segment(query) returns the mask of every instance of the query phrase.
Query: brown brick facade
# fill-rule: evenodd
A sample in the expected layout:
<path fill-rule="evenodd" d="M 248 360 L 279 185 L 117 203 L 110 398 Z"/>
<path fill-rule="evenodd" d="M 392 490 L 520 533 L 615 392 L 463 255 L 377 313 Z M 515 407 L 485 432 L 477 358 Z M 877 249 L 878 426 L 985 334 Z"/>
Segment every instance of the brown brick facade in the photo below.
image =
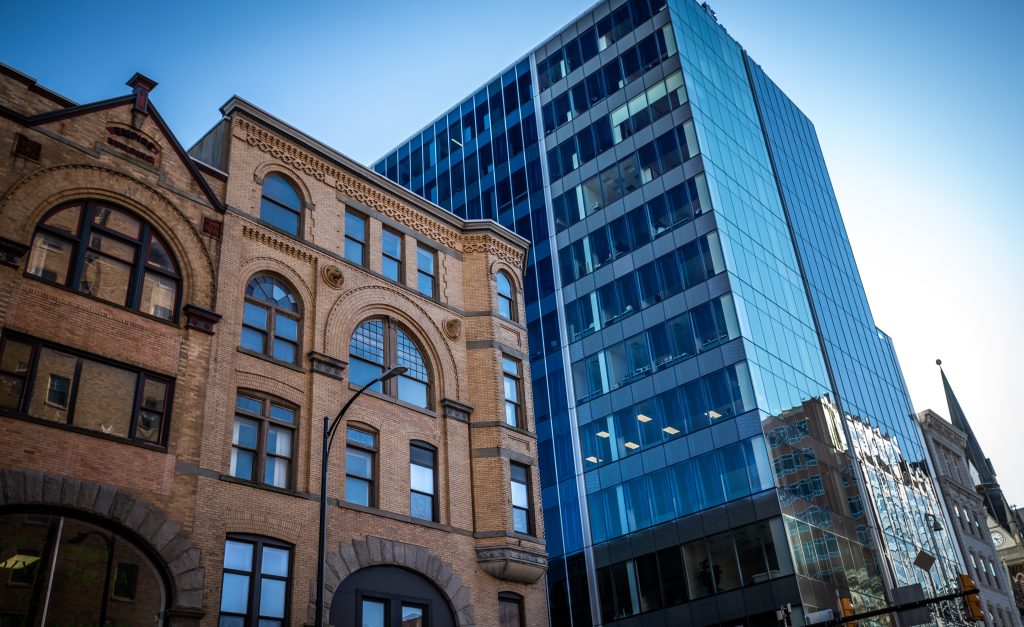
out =
<path fill-rule="evenodd" d="M 35 399 L 18 400 L 21 373 L 9 375 L 0 399 L 0 517 L 42 512 L 82 518 L 129 538 L 152 558 L 168 586 L 168 624 L 218 624 L 225 543 L 229 536 L 265 538 L 291 548 L 287 623 L 313 622 L 322 425 L 352 394 L 350 340 L 357 326 L 369 318 L 387 319 L 417 343 L 429 374 L 429 401 L 425 410 L 370 390 L 354 403 L 336 436 L 330 462 L 326 604 L 329 615 L 333 595 L 353 574 L 391 565 L 416 574 L 439 592 L 458 625 L 498 625 L 499 593 L 521 595 L 526 626 L 547 623 L 543 573 L 546 568 L 530 385 L 522 384 L 523 429 L 506 425 L 501 357 L 520 359 L 522 382 L 529 382 L 525 325 L 498 317 L 495 278 L 500 270 L 512 277 L 522 320 L 521 278 L 527 242 L 493 223 L 464 221 L 418 198 L 243 101 L 234 99 L 223 107 L 224 119 L 187 156 L 148 101 L 149 84 L 139 76 L 131 82 L 136 95 L 78 107 L 8 68 L 0 68 L 0 161 L 0 325 L 6 338 L 36 346 L 26 380 Z M 140 218 L 166 241 L 181 274 L 177 316 L 173 323 L 89 296 L 27 272 L 35 232 L 48 210 L 83 198 L 110 203 Z M 58 401 L 39 416 L 30 412 L 50 390 L 42 373 L 59 369 L 55 351 L 108 364 L 108 377 L 153 377 L 174 386 L 165 438 L 157 443 L 140 443 L 107 431 L 104 421 L 63 424 Z M 294 409 L 289 480 L 283 489 L 231 476 L 236 396 L 240 390 Z M 298 308 L 297 359 L 293 365 L 240 346 L 246 285 L 255 276 L 271 276 L 292 292 Z M 377 435 L 374 507 L 346 503 L 345 427 L 350 424 Z M 436 521 L 420 521 L 410 515 L 410 445 L 414 440 L 436 448 Z M 301 230 L 296 238 L 261 220 L 261 192 L 271 174 L 289 180 L 301 198 Z M 533 535 L 514 532 L 509 462 L 528 465 Z M 343 255 L 347 209 L 367 217 L 366 268 L 351 262 Z M 382 276 L 381 233 L 384 228 L 401 235 L 402 272 L 398 283 Z M 417 246 L 435 251 L 436 298 L 417 292 Z M 89 416 L 85 397 L 74 415 Z M 129 385 L 115 380 L 107 387 L 113 392 Z"/>

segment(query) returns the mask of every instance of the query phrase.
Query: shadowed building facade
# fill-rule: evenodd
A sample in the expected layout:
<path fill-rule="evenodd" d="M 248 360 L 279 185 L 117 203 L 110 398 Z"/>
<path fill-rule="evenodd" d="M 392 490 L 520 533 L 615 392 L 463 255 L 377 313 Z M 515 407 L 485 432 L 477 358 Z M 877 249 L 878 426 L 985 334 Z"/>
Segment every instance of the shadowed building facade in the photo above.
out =
<path fill-rule="evenodd" d="M 402 366 L 402 374 L 372 386 L 353 404 L 337 434 L 330 469 L 325 613 L 329 624 L 378 626 L 535 625 L 547 622 L 544 576 L 547 567 L 526 345 L 522 273 L 529 242 L 492 222 L 465 220 L 424 201 L 238 97 L 222 107 L 222 120 L 188 152 L 182 147 L 149 99 L 154 82 L 137 74 L 127 95 L 81 106 L 0 65 L 0 479 L 0 626 L 56 624 L 275 626 L 311 623 L 314 610 L 322 416 L 335 414 L 351 395 L 389 369 Z"/>
<path fill-rule="evenodd" d="M 944 569 L 920 570 L 913 561 L 931 542 L 925 520 L 942 514 L 891 339 L 875 327 L 813 125 L 725 30 L 708 7 L 691 0 L 614 0 L 597 4 L 372 165 L 376 171 L 462 217 L 494 219 L 532 242 L 523 279 L 549 559 L 548 588 L 552 624 L 776 624 L 775 609 L 791 602 L 797 615 L 835 607 L 837 596 L 850 596 L 858 610 L 883 605 L 890 589 L 910 585 L 950 591 L 959 560 L 948 533 L 939 532 L 936 553 Z"/>

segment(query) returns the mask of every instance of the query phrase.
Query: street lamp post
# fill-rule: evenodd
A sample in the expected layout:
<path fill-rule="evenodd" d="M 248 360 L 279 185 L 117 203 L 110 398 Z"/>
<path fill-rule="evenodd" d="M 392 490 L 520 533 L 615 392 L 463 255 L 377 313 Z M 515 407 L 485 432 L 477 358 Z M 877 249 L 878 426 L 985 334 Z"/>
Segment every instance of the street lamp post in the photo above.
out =
<path fill-rule="evenodd" d="M 325 568 L 325 558 L 327 527 L 326 523 L 327 511 L 328 468 L 329 454 L 334 435 L 346 412 L 357 398 L 373 385 L 388 380 L 405 372 L 407 368 L 403 366 L 397 366 L 386 371 L 361 387 L 343 406 L 333 421 L 325 415 L 322 449 L 319 524 L 315 620 L 315 627 L 324 627 L 323 608 L 324 601 L 323 595 Z"/>
<path fill-rule="evenodd" d="M 105 543 L 107 550 L 107 559 L 100 613 L 99 625 L 107 625 L 108 601 L 110 594 L 110 588 L 114 554 L 116 538 L 114 534 L 108 534 L 93 530 L 91 531 L 82 532 L 69 540 L 69 544 L 81 544 L 89 535 L 95 535 L 101 538 Z"/>
<path fill-rule="evenodd" d="M 940 577 L 944 582 L 944 586 L 949 584 L 951 580 L 947 578 L 943 557 L 940 553 L 936 537 L 935 532 L 944 530 L 937 517 L 933 514 L 929 512 L 925 514 L 926 522 L 931 521 L 928 525 L 933 550 L 935 551 L 937 561 L 939 561 L 940 571 Z"/>

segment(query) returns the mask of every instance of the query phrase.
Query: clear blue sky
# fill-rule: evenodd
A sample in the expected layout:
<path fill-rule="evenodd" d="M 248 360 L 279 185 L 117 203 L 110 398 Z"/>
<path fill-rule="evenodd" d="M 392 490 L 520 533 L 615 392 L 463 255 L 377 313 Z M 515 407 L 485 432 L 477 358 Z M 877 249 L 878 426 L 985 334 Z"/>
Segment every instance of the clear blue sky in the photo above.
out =
<path fill-rule="evenodd" d="M 721 0 L 710 3 L 727 29 L 815 122 L 877 321 L 895 340 L 916 410 L 930 407 L 947 415 L 935 359 L 939 356 L 1011 500 L 1024 506 L 1024 403 L 1014 395 L 1024 387 L 1019 357 L 1024 353 L 1024 208 L 1021 201 L 1024 176 L 1024 77 L 1024 1 L 1006 0 L 984 3 L 948 0 L 833 2 L 817 0 Z M 216 109 L 235 93 L 358 160 L 370 162 L 591 6 L 589 1 L 523 0 L 514 4 L 477 2 L 285 3 L 154 2 L 128 7 L 121 2 L 0 2 L 0 59 L 74 100 L 85 102 L 127 93 L 124 82 L 137 70 L 160 82 L 153 99 L 184 144 L 190 145 L 220 117 Z"/>

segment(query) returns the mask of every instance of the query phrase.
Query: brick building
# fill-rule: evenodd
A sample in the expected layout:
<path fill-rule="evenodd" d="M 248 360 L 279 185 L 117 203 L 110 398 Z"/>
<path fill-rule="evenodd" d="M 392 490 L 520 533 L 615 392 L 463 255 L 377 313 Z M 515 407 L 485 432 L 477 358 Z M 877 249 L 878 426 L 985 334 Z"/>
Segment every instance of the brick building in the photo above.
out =
<path fill-rule="evenodd" d="M 534 433 L 521 288 L 527 241 L 490 221 L 463 220 L 430 204 L 239 98 L 225 104 L 221 122 L 186 152 L 149 101 L 155 83 L 138 74 L 130 80 L 131 94 L 79 106 L 5 65 L 0 70 L 0 469 L 0 624 L 296 625 L 313 622 L 322 426 L 359 388 L 394 366 L 406 371 L 369 389 L 352 405 L 335 437 L 330 464 L 326 615 L 334 625 L 541 625 L 548 621 L 543 578 L 546 569 Z"/>

